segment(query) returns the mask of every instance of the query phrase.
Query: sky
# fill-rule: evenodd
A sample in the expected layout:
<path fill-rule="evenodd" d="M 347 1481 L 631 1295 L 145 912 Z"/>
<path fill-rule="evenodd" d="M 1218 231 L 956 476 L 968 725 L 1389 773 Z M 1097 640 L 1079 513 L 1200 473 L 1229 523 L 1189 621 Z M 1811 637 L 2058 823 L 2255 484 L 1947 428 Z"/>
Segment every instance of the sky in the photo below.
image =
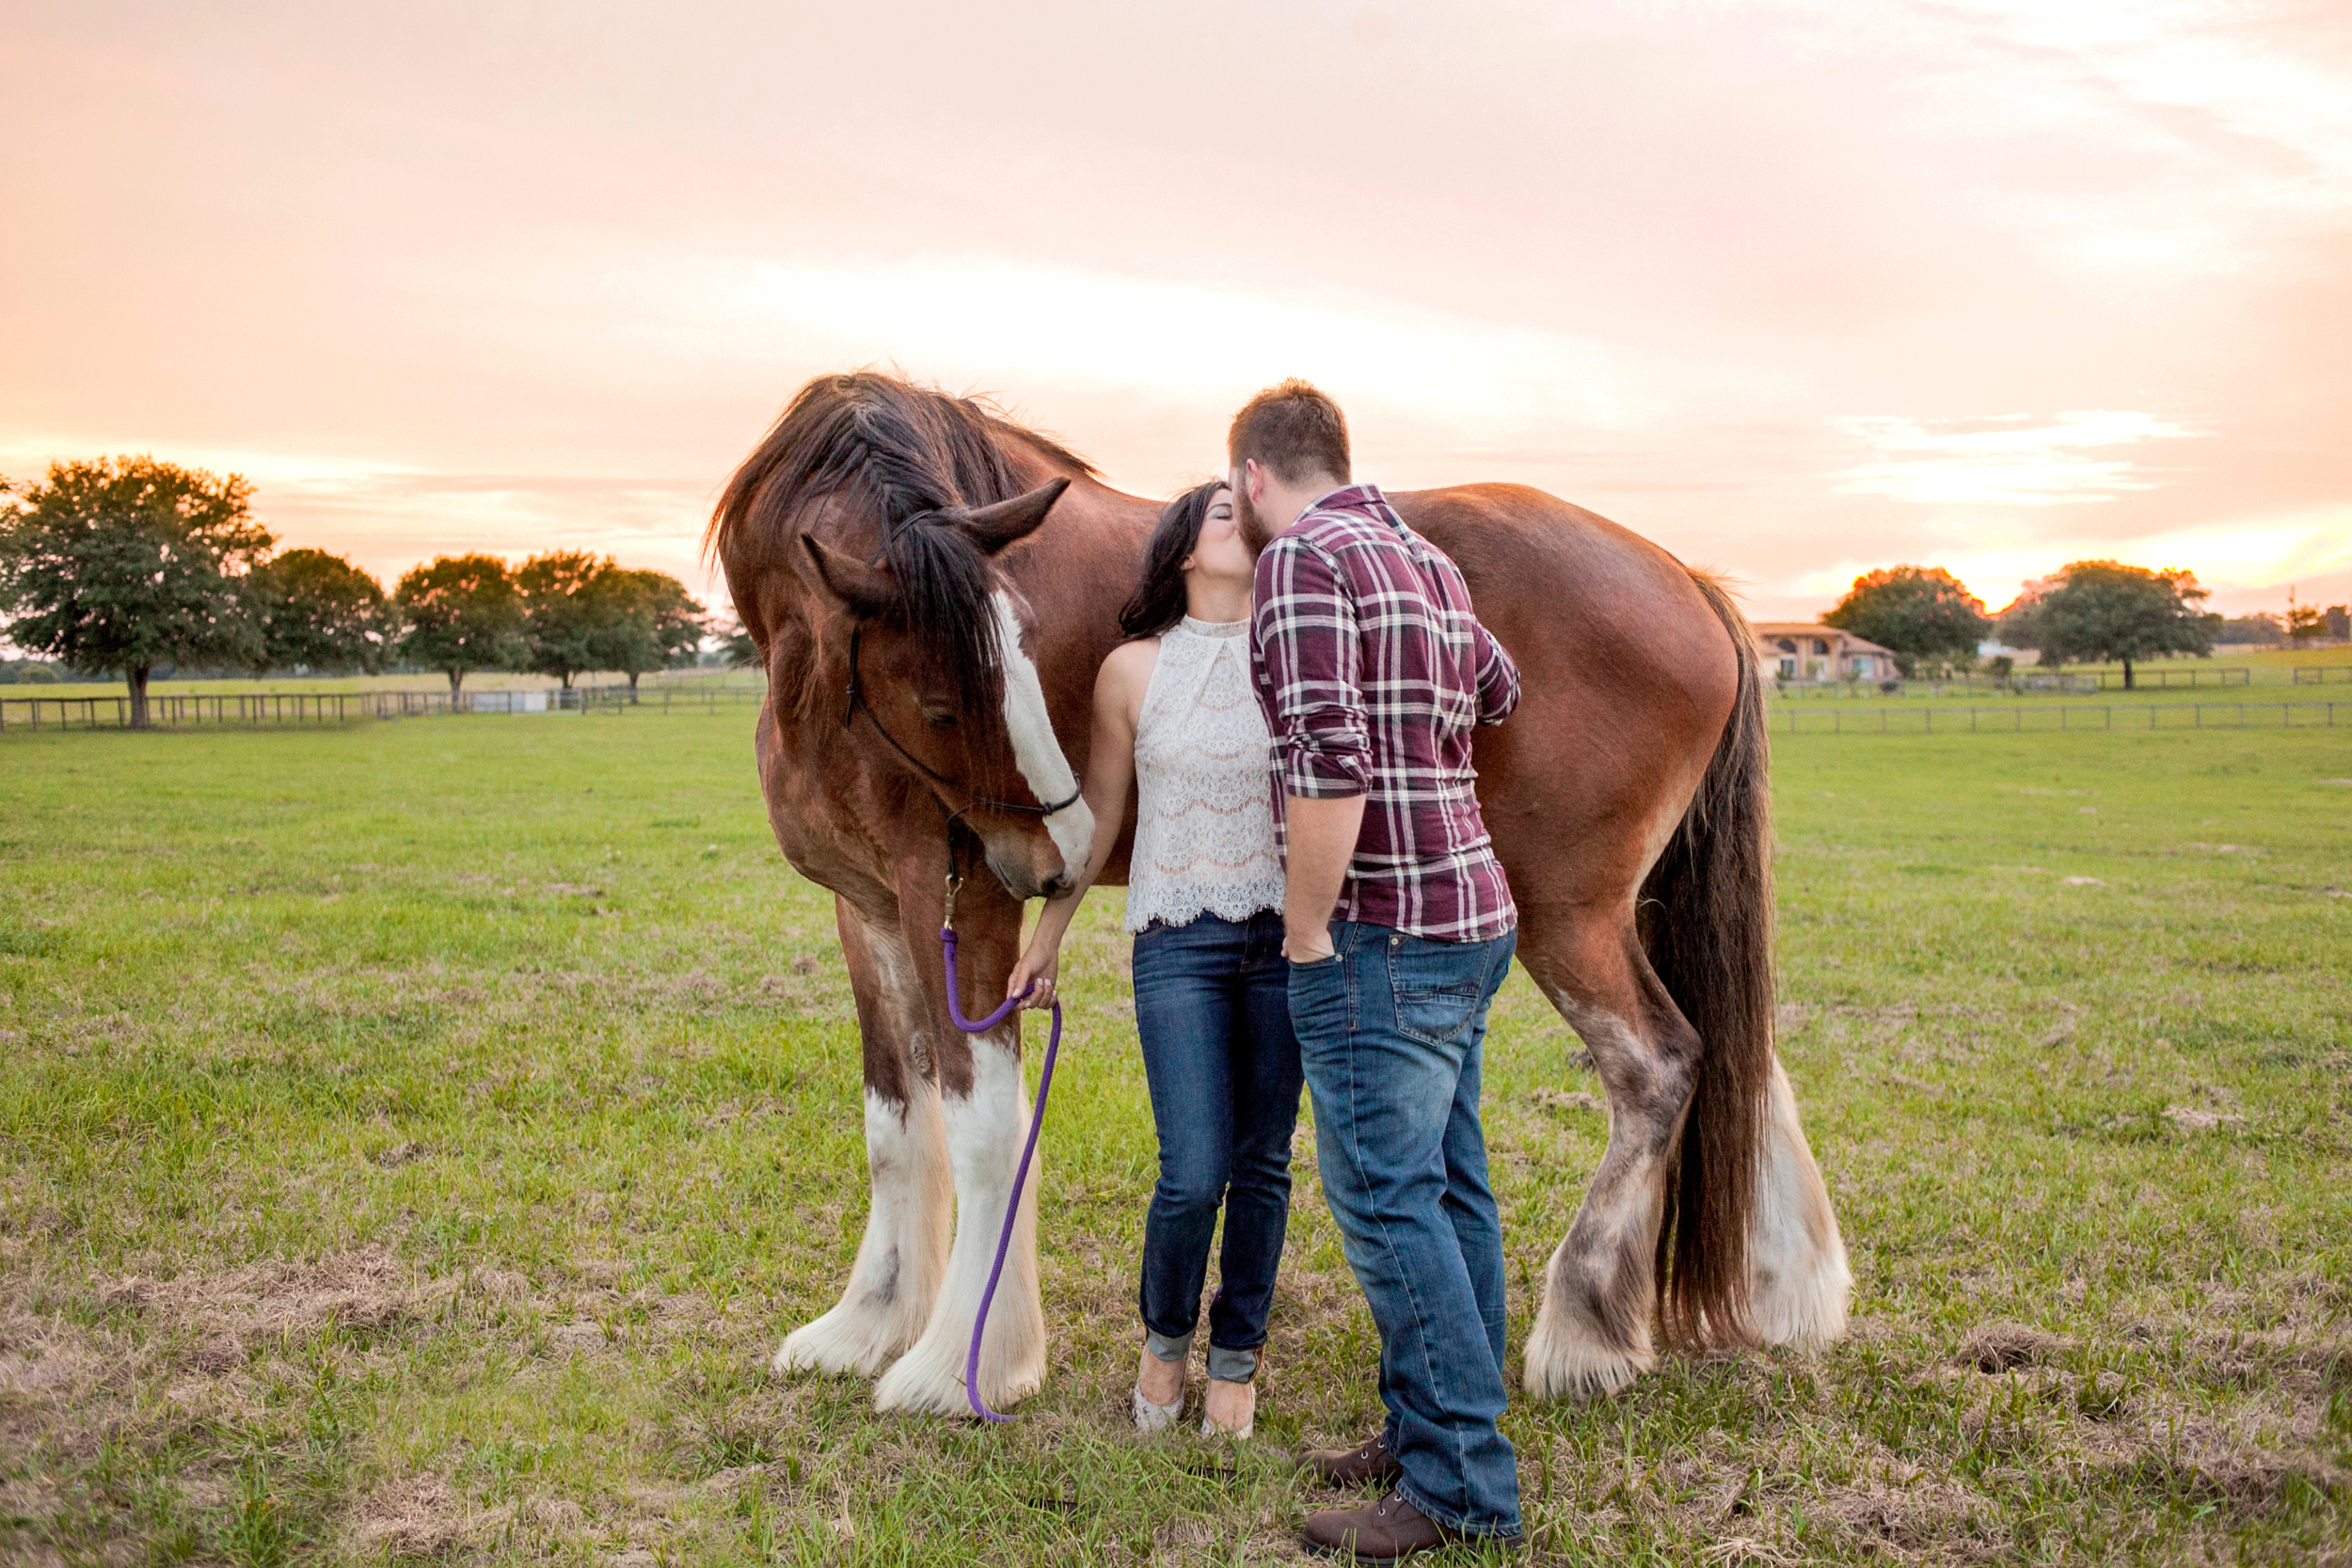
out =
<path fill-rule="evenodd" d="M 1449 5 L 1188 0 L 1184 5 L 602 4 L 10 3 L 0 25 L 0 474 L 24 482 L 56 459 L 137 451 L 246 475 L 279 543 L 342 552 L 386 579 L 439 552 L 591 548 L 716 594 L 698 540 L 724 478 L 807 377 L 870 364 L 998 401 L 1087 453 L 1119 487 L 1155 498 L 1219 467 L 1227 419 L 1257 387 L 1302 374 L 1348 408 L 1359 475 L 1392 489 L 1515 480 L 1566 497 L 1736 579 L 1757 618 L 1812 617 L 1873 566 L 1945 564 L 1997 610 L 2026 580 L 2087 556 L 2192 570 L 2230 612 L 2352 596 L 2352 5 L 2047 0 Z"/>

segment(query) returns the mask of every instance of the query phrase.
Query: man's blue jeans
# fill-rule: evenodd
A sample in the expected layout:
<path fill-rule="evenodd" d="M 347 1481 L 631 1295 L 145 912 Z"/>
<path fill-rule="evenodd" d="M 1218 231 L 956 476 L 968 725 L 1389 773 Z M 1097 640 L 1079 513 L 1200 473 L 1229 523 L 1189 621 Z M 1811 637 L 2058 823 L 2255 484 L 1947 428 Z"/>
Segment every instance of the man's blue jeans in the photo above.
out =
<path fill-rule="evenodd" d="M 1279 913 L 1264 911 L 1238 923 L 1205 914 L 1176 927 L 1154 922 L 1136 937 L 1132 960 L 1136 1019 L 1160 1148 L 1160 1171 L 1146 1220 L 1138 1304 L 1152 1352 L 1165 1360 L 1187 1355 L 1199 1316 L 1207 1261 L 1221 1208 L 1225 1218 L 1218 1290 L 1210 1308 L 1209 1376 L 1228 1381 L 1249 1381 L 1263 1341 L 1289 1213 L 1291 1148 L 1301 1087 L 1298 1048 L 1290 1021 Z"/>
<path fill-rule="evenodd" d="M 1521 1531 L 1516 1453 L 1496 1424 L 1504 1407 L 1504 1256 L 1478 1110 L 1487 1005 L 1508 973 L 1516 934 L 1477 942 L 1433 942 L 1368 924 L 1334 924 L 1335 957 L 1290 967 L 1289 1002 L 1312 1104 L 1323 1188 L 1381 1337 L 1380 1390 L 1388 1414 L 1387 1441 L 1404 1469 L 1398 1492 L 1427 1517 L 1456 1530 L 1511 1538 Z"/>

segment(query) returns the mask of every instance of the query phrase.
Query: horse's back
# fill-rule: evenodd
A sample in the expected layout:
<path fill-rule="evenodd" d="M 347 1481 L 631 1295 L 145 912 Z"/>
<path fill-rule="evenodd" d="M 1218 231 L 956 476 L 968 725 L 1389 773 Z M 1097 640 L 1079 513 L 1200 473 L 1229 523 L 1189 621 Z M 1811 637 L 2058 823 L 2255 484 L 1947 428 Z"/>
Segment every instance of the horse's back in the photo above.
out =
<path fill-rule="evenodd" d="M 1618 883 L 1638 878 L 1696 789 L 1737 697 L 1740 650 L 1686 568 L 1666 551 L 1610 520 L 1529 486 L 1480 484 L 1391 496 L 1407 522 L 1447 553 L 1462 570 L 1479 617 L 1517 660 L 1522 679 L 1521 705 L 1505 725 L 1480 733 L 1476 752 L 1482 807 L 1520 901 L 1616 895 Z"/>

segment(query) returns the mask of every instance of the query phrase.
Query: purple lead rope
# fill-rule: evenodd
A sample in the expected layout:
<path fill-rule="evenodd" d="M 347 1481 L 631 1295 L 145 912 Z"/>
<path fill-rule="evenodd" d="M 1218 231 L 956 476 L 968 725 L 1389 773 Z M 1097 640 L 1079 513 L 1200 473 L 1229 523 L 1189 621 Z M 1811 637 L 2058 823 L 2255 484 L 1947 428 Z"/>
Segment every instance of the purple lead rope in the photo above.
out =
<path fill-rule="evenodd" d="M 983 1332 L 1008 1254 L 1018 1211 L 1044 1115 L 1062 1028 L 1062 1011 L 1057 998 L 1053 1004 L 1050 1037 L 1042 1064 L 1029 1127 L 968 1350 L 964 1379 L 970 1408 L 984 1421 L 1003 1423 L 1018 1418 L 992 1411 L 979 1396 L 977 1376 Z M 1009 998 L 982 1021 L 967 1021 L 961 1012 L 957 963 L 957 939 L 951 926 L 944 926 L 940 933 L 945 958 L 948 1009 L 952 1021 L 963 1033 L 978 1034 L 995 1026 L 1018 1007 L 1021 998 Z"/>

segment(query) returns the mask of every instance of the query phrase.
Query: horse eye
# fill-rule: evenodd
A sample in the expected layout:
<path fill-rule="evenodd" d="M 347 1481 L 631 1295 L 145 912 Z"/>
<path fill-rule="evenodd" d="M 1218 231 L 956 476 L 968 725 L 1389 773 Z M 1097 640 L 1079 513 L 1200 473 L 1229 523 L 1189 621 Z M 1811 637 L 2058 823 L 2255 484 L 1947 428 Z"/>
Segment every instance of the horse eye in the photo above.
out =
<path fill-rule="evenodd" d="M 953 709 L 932 709 L 926 707 L 923 711 L 926 721 L 934 728 L 952 728 L 957 724 L 958 717 Z"/>

